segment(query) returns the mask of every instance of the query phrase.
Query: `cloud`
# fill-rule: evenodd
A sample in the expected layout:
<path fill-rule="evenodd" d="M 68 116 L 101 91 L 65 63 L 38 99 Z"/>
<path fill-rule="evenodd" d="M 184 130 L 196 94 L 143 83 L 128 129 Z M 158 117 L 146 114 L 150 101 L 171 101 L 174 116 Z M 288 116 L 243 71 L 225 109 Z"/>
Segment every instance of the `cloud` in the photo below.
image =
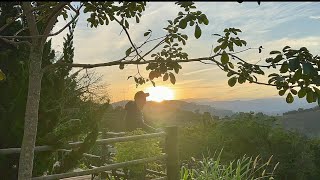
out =
<path fill-rule="evenodd" d="M 222 33 L 223 29 L 227 27 L 231 27 L 240 28 L 243 32 L 239 36 L 248 42 L 248 47 L 258 47 L 261 45 L 265 48 L 261 54 L 254 50 L 239 54 L 242 57 L 250 62 L 254 63 L 258 61 L 264 62 L 264 59 L 270 56 L 268 53 L 272 50 L 281 49 L 285 46 L 288 45 L 294 48 L 305 46 L 313 53 L 319 53 L 320 40 L 320 36 L 312 32 L 310 28 L 305 28 L 304 32 L 300 31 L 294 32 L 297 34 L 288 34 L 284 37 L 279 36 L 284 31 L 282 26 L 292 23 L 304 25 L 301 20 L 314 19 L 320 19 L 318 9 L 320 8 L 319 3 L 293 2 L 288 3 L 280 2 L 263 2 L 260 6 L 256 3 L 246 2 L 240 4 L 236 2 L 194 2 L 199 10 L 206 14 L 209 20 L 209 25 L 205 26 L 201 25 L 202 35 L 199 39 L 195 39 L 194 35 L 194 26 L 188 29 L 182 30 L 190 36 L 187 45 L 182 48 L 189 54 L 189 58 L 209 56 L 212 44 L 217 45 L 214 41 L 218 40 L 211 35 L 214 33 Z M 130 47 L 129 42 L 124 32 L 119 36 L 121 29 L 117 24 L 113 23 L 96 28 L 87 27 L 86 15 L 81 14 L 75 32 L 74 38 L 75 52 L 75 62 L 80 63 L 91 63 L 106 62 L 122 58 L 126 49 Z M 251 97 L 257 90 L 257 86 L 248 85 L 240 85 L 232 88 L 228 87 L 226 73 L 217 68 L 216 66 L 212 67 L 198 63 L 188 63 L 183 65 L 183 69 L 177 77 L 177 83 L 174 87 L 168 82 L 157 81 L 157 84 L 173 87 L 178 91 L 188 91 L 189 96 L 202 97 L 228 98 Z M 167 24 L 167 20 L 174 18 L 181 9 L 172 2 L 149 2 L 139 24 L 134 23 L 134 19 L 130 21 L 130 27 L 129 31 L 133 42 L 137 44 L 142 43 L 146 38 L 142 35 L 146 30 L 151 29 L 153 33 L 153 37 L 159 37 L 165 34 L 163 29 Z M 118 67 L 98 68 L 97 73 L 103 74 L 104 80 L 110 84 L 110 93 L 116 97 L 120 89 L 128 88 L 133 91 L 150 86 L 150 84 L 135 89 L 135 84 L 131 81 L 127 81 L 127 77 L 136 73 L 136 66 L 126 66 L 124 70 L 120 71 Z M 60 35 L 53 38 L 53 47 L 62 50 L 63 38 L 68 31 L 66 30 Z M 275 91 L 271 91 L 267 88 L 267 92 L 260 96 L 273 96 Z M 59 20 L 59 22 L 54 29 L 63 28 L 64 21 Z M 143 50 L 149 50 L 156 42 L 144 46 Z M 145 75 L 149 74 L 141 66 L 141 72 Z M 213 87 L 213 91 L 209 90 Z"/>
<path fill-rule="evenodd" d="M 211 67 L 213 68 L 202 69 L 198 70 L 185 73 L 183 73 L 184 76 L 193 75 L 199 73 L 201 73 L 211 71 L 219 68 L 217 67 Z"/>
<path fill-rule="evenodd" d="M 320 16 L 311 16 L 308 18 L 313 19 L 320 19 Z"/>

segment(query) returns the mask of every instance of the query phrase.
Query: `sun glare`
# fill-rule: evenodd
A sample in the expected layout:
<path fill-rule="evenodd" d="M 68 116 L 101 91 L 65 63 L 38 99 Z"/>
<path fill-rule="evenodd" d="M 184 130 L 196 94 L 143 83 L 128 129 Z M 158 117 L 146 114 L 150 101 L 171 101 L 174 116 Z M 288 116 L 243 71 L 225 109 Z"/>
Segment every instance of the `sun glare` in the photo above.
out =
<path fill-rule="evenodd" d="M 158 86 L 154 87 L 150 87 L 145 90 L 145 92 L 148 92 L 150 94 L 148 98 L 147 96 L 147 100 L 150 101 L 162 102 L 164 100 L 172 100 L 174 99 L 174 95 L 173 90 L 167 87 L 161 86 Z"/>

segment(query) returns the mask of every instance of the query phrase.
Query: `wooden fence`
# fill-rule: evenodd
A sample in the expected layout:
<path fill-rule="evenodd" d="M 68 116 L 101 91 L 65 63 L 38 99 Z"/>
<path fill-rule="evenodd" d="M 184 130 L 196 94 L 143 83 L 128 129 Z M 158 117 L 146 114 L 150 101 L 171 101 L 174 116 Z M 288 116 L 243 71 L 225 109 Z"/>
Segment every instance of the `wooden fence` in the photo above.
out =
<path fill-rule="evenodd" d="M 167 127 L 164 132 L 155 133 L 139 135 L 129 136 L 123 136 L 123 133 L 102 133 L 102 138 L 104 139 L 99 139 L 96 141 L 96 145 L 106 146 L 114 143 L 121 142 L 133 141 L 152 138 L 165 137 L 165 153 L 161 155 L 153 157 L 133 160 L 125 162 L 109 164 L 108 159 L 108 152 L 102 152 L 101 156 L 97 155 L 89 154 L 83 154 L 83 156 L 90 158 L 98 158 L 104 162 L 108 162 L 106 166 L 103 162 L 102 165 L 98 167 L 94 166 L 90 169 L 77 172 L 69 172 L 38 177 L 33 177 L 32 180 L 51 180 L 65 178 L 82 176 L 87 175 L 91 175 L 101 173 L 102 177 L 106 178 L 106 174 L 113 174 L 117 169 L 126 167 L 132 165 L 142 164 L 152 162 L 159 160 L 166 160 L 166 174 L 150 170 L 147 170 L 147 172 L 161 177 L 155 179 L 159 180 L 163 179 L 172 180 L 179 180 L 179 172 L 180 168 L 179 164 L 178 147 L 178 127 Z M 35 146 L 35 152 L 48 151 L 57 151 L 68 152 L 72 151 L 67 149 L 77 148 L 84 142 L 73 142 L 64 146 L 65 149 L 56 149 L 51 146 Z M 7 149 L 0 149 L 0 154 L 6 155 L 7 154 L 20 153 L 21 148 L 9 148 Z M 113 136 L 118 136 L 121 135 L 124 137 L 115 137 L 107 138 Z M 107 150 L 107 148 L 102 148 L 102 150 Z"/>

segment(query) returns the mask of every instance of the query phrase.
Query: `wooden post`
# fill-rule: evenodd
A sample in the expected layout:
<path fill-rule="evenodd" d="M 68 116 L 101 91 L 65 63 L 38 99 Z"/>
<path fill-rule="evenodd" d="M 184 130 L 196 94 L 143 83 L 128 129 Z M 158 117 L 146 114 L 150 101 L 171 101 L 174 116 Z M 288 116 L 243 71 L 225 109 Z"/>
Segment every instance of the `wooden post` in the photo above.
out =
<path fill-rule="evenodd" d="M 167 155 L 168 155 L 166 163 L 167 169 L 167 179 L 170 180 L 178 180 L 180 179 L 179 174 L 180 169 L 179 162 L 178 143 L 178 129 L 175 125 L 174 127 L 167 127 L 166 130 L 166 138 L 165 147 Z"/>

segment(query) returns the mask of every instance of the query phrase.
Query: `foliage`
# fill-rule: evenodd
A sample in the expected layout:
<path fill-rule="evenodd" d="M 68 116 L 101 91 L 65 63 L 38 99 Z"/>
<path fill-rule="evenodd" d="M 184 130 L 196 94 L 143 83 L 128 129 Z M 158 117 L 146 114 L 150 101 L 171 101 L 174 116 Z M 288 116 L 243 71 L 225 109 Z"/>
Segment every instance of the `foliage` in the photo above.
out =
<path fill-rule="evenodd" d="M 115 161 L 120 162 L 128 161 L 138 159 L 153 157 L 161 154 L 162 150 L 159 145 L 159 140 L 157 139 L 143 139 L 141 140 L 133 141 L 117 143 L 116 142 L 115 147 L 117 151 L 115 157 Z M 128 166 L 129 174 L 131 174 L 131 177 L 134 178 L 140 179 L 140 178 L 145 176 L 144 171 L 145 166 L 143 165 L 136 165 L 132 166 Z M 126 134 L 128 135 L 139 135 L 144 134 L 144 131 L 138 129 L 134 131 Z M 155 163 L 150 163 L 150 167 L 153 168 L 157 168 L 158 165 Z"/>
<path fill-rule="evenodd" d="M 277 120 L 273 117 L 267 116 L 260 113 L 256 114 L 250 113 L 240 113 L 229 118 L 225 118 L 214 123 L 209 126 L 203 127 L 202 124 L 182 128 L 180 132 L 180 156 L 183 161 L 187 160 L 191 157 L 200 158 L 202 154 L 208 151 L 213 152 L 217 151 L 223 148 L 224 152 L 221 156 L 221 162 L 225 163 L 241 157 L 245 154 L 254 157 L 258 155 L 265 161 L 273 154 L 273 162 L 281 162 L 275 172 L 276 179 L 300 179 L 316 179 L 320 176 L 319 167 L 319 141 L 315 139 L 311 139 L 299 133 L 285 130 L 277 125 Z"/>
<path fill-rule="evenodd" d="M 58 160 L 60 161 L 64 171 L 71 169 L 76 166 L 83 152 L 86 152 L 91 145 L 97 131 L 97 126 L 103 112 L 108 106 L 95 103 L 89 98 L 93 95 L 84 94 L 87 92 L 86 87 L 93 87 L 94 83 L 92 77 L 88 78 L 77 74 L 70 74 L 71 68 L 62 67 L 43 75 L 39 114 L 39 120 L 36 145 L 47 145 L 58 146 L 81 137 L 87 142 L 76 151 L 69 153 L 65 159 L 57 159 L 57 152 L 40 152 L 35 154 L 33 174 L 37 176 L 47 173 L 51 173 L 53 164 Z M 20 46 L 17 48 L 11 45 L 4 44 L 1 40 L 1 55 L 0 67 L 6 75 L 5 81 L 0 82 L 0 119 L 1 123 L 0 130 L 0 148 L 21 147 L 21 143 L 23 135 L 24 118 L 25 112 L 28 87 L 29 61 L 28 57 L 29 49 L 27 46 Z M 0 162 L 0 167 L 2 171 L 1 177 L 8 179 L 16 179 L 19 154 L 2 156 Z M 63 57 L 66 62 L 72 63 L 74 54 L 73 41 L 73 33 L 75 28 L 76 22 L 69 26 L 69 32 L 64 40 L 63 47 Z M 59 59 L 55 52 L 51 47 L 51 39 L 45 44 L 42 60 L 43 66 L 51 65 Z M 11 7 L 16 3 L 8 3 L 1 3 L 2 13 L 0 17 L 1 26 L 8 13 L 9 14 L 16 9 Z M 6 29 L 5 34 L 9 34 L 20 28 L 21 24 L 18 21 L 12 28 Z"/>
<path fill-rule="evenodd" d="M 274 173 L 279 163 L 278 163 L 273 167 L 271 167 L 270 163 L 272 159 L 272 155 L 267 162 L 263 163 L 262 159 L 258 155 L 254 158 L 250 157 L 246 157 L 245 155 L 241 158 L 223 165 L 221 161 L 220 162 L 221 157 L 222 149 L 216 158 L 214 155 L 212 158 L 208 157 L 203 157 L 201 161 L 197 161 L 193 158 L 193 165 L 185 165 L 181 167 L 181 175 L 180 179 L 185 180 L 191 180 L 195 179 L 200 180 L 206 180 L 211 179 L 220 180 L 218 179 L 225 180 L 249 180 L 247 179 L 254 180 L 263 179 L 270 180 L 274 179 Z"/>

